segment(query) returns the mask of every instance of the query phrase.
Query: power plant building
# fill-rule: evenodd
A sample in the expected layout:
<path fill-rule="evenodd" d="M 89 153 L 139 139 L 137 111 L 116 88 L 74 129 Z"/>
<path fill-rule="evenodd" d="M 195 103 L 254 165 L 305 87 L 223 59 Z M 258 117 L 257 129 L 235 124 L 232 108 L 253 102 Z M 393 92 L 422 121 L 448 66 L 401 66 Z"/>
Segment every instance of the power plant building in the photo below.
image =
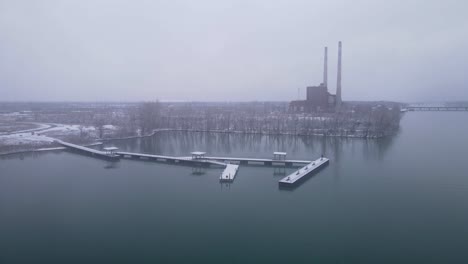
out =
<path fill-rule="evenodd" d="M 291 101 L 289 107 L 290 112 L 332 112 L 337 110 L 341 105 L 341 42 L 339 42 L 338 64 L 337 83 L 337 90 L 336 95 L 329 93 L 328 89 L 327 80 L 327 47 L 325 47 L 324 58 L 324 68 L 323 83 L 317 86 L 310 86 L 306 88 L 306 100 L 301 100 Z"/>

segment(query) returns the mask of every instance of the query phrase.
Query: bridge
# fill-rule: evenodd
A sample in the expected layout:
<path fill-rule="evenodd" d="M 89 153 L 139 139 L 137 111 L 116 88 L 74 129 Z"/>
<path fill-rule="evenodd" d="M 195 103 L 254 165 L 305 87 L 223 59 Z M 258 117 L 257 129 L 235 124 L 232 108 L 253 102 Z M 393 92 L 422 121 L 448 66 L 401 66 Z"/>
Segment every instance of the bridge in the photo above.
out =
<path fill-rule="evenodd" d="M 407 108 L 402 109 L 402 111 L 468 111 L 468 106 L 448 106 L 444 104 L 411 104 L 406 107 Z"/>

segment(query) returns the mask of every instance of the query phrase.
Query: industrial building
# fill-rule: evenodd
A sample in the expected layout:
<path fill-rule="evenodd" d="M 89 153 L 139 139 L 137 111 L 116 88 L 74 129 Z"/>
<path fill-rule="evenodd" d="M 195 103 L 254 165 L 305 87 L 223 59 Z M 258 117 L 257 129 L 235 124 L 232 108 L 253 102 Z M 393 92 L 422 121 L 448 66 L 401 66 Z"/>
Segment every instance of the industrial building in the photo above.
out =
<path fill-rule="evenodd" d="M 290 112 L 332 112 L 336 111 L 340 109 L 342 103 L 341 96 L 341 60 L 342 46 L 341 41 L 338 44 L 338 59 L 337 82 L 336 95 L 332 94 L 328 91 L 327 74 L 327 56 L 328 50 L 325 46 L 324 55 L 324 66 L 323 83 L 317 86 L 308 86 L 306 89 L 306 100 L 301 100 L 291 101 L 289 107 Z"/>

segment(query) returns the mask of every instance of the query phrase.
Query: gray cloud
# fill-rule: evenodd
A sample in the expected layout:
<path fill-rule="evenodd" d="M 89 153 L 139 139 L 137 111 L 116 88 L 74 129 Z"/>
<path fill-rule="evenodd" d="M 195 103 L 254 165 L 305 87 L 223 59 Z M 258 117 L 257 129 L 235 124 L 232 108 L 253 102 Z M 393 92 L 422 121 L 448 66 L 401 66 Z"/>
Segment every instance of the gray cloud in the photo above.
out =
<path fill-rule="evenodd" d="M 343 40 L 343 96 L 345 100 L 400 100 L 404 101 L 468 99 L 467 78 L 468 60 L 468 17 L 464 14 L 468 7 L 468 2 L 455 0 L 444 1 L 400 0 L 308 1 L 233 0 L 229 1 L 121 1 L 107 0 L 85 1 L 27 1 L 1 0 L 0 8 L 0 100 L 89 100 L 94 101 L 159 99 L 164 100 L 207 100 L 212 101 L 289 100 L 297 98 L 297 89 L 321 82 L 323 46 L 329 46 L 329 85 L 333 93 L 335 88 L 337 41 Z"/>

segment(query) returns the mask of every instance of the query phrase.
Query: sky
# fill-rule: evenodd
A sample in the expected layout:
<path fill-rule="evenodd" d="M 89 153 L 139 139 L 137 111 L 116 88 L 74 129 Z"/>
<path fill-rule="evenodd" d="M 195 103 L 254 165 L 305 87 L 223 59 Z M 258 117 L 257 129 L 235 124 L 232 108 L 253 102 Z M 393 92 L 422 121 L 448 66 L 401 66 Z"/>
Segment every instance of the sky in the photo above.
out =
<path fill-rule="evenodd" d="M 174 101 L 287 101 L 305 97 L 305 86 L 321 84 L 323 73 L 323 48 L 328 45 L 328 84 L 330 92 L 336 93 L 337 41 L 343 41 L 343 63 L 342 88 L 343 100 L 386 100 L 407 102 L 424 101 L 468 100 L 468 15 L 468 1 L 462 0 L 301 0 L 165 0 L 0 0 L 0 101 L 144 101 L 151 100 Z"/>

